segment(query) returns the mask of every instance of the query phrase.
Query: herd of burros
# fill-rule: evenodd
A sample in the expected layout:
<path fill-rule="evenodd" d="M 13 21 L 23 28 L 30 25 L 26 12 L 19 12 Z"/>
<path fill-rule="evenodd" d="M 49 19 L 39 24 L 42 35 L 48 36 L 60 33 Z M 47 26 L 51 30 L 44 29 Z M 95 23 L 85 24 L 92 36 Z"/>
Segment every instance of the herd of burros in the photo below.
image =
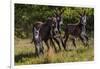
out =
<path fill-rule="evenodd" d="M 35 22 L 32 29 L 33 36 L 31 44 L 33 42 L 34 42 L 35 48 L 35 53 L 38 57 L 40 54 L 44 54 L 43 40 L 46 45 L 48 50 L 50 49 L 50 45 L 51 46 L 54 48 L 55 52 L 60 51 L 61 49 L 61 45 L 65 51 L 67 46 L 66 44 L 70 34 L 71 36 L 71 40 L 73 44 L 73 45 L 76 49 L 76 44 L 75 42 L 76 38 L 79 38 L 82 42 L 84 45 L 84 47 L 88 47 L 89 46 L 88 43 L 88 37 L 86 33 L 86 31 L 87 17 L 85 11 L 84 12 L 79 14 L 80 18 L 79 16 L 79 21 L 78 23 L 70 24 L 69 24 L 66 22 L 67 23 L 64 27 L 64 34 L 62 37 L 61 26 L 62 24 L 63 26 L 63 19 L 62 15 L 64 11 L 64 10 L 61 11 L 58 13 L 55 11 L 53 16 L 52 17 L 48 17 L 46 21 L 45 22 L 39 21 Z M 58 51 L 55 45 L 56 42 L 57 45 L 59 49 Z M 55 40 L 55 43 L 54 42 Z"/>

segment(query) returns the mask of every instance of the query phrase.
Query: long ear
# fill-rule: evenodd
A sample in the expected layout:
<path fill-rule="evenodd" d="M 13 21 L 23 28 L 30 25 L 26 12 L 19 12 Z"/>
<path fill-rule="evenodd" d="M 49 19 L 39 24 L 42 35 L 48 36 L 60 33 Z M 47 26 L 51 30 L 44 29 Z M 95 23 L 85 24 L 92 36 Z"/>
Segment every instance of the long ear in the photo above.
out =
<path fill-rule="evenodd" d="M 81 17 L 82 15 L 83 14 L 78 11 L 79 16 Z"/>
<path fill-rule="evenodd" d="M 57 8 L 55 8 L 54 11 L 54 16 L 57 16 L 58 15 Z"/>
<path fill-rule="evenodd" d="M 37 30 L 34 26 L 34 31 L 38 31 Z"/>
<path fill-rule="evenodd" d="M 40 31 L 40 28 L 37 30 Z"/>
<path fill-rule="evenodd" d="M 80 10 L 76 10 L 76 11 L 80 18 L 82 16 L 82 12 L 81 14 Z"/>
<path fill-rule="evenodd" d="M 83 15 L 86 15 L 86 11 L 84 9 Z"/>
<path fill-rule="evenodd" d="M 65 8 L 61 10 L 59 14 L 60 15 L 62 15 L 64 13 L 65 9 Z"/>

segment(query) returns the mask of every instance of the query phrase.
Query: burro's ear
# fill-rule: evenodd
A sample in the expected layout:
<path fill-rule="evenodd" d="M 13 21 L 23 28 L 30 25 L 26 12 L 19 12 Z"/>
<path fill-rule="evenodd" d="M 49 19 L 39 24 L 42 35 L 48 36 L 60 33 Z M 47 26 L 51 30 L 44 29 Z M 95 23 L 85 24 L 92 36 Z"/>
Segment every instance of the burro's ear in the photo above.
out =
<path fill-rule="evenodd" d="M 78 14 L 81 18 L 82 14 L 81 11 L 80 13 L 79 11 Z"/>
<path fill-rule="evenodd" d="M 83 15 L 86 15 L 86 11 L 84 9 Z"/>
<path fill-rule="evenodd" d="M 58 15 L 57 8 L 55 8 L 54 11 L 54 16 L 57 16 Z"/>
<path fill-rule="evenodd" d="M 40 30 L 40 26 L 38 30 L 39 32 Z"/>
<path fill-rule="evenodd" d="M 34 26 L 34 31 L 38 31 L 37 30 Z"/>
<path fill-rule="evenodd" d="M 62 9 L 61 10 L 59 14 L 60 15 L 62 15 L 64 13 L 65 9 L 66 8 Z"/>

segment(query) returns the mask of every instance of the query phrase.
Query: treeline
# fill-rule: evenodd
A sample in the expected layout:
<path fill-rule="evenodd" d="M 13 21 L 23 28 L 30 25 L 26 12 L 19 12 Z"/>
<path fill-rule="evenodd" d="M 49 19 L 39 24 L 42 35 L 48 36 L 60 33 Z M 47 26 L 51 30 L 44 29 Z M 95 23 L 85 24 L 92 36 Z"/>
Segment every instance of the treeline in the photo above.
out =
<path fill-rule="evenodd" d="M 41 5 L 37 5 L 21 4 L 15 4 L 15 14 L 14 12 L 15 18 L 15 36 L 21 38 L 27 38 L 31 36 L 32 34 L 32 27 L 36 20 L 37 21 L 44 21 L 42 22 L 46 21 L 47 18 L 51 16 L 54 16 L 54 11 L 55 9 L 59 11 L 60 10 L 64 9 L 64 12 L 62 16 L 63 16 L 63 20 L 64 24 L 75 23 L 77 23 L 79 20 L 79 13 L 83 13 L 85 11 L 88 18 L 87 20 L 87 24 L 86 28 L 87 26 L 87 31 L 90 33 L 94 31 L 94 9 L 92 8 L 88 8 L 76 7 L 72 7 L 56 6 L 51 6 Z M 62 31 L 64 27 L 65 26 L 62 26 Z"/>

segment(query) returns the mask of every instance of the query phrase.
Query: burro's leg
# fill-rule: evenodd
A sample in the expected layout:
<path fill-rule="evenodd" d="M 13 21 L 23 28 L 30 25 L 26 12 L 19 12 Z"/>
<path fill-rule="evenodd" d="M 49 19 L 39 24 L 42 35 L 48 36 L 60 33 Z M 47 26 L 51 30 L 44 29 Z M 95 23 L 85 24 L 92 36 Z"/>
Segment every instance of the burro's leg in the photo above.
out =
<path fill-rule="evenodd" d="M 66 48 L 66 43 L 68 40 L 69 36 L 70 35 L 65 32 L 63 39 L 64 39 L 64 45 Z M 67 47 L 68 49 L 68 46 Z"/>
<path fill-rule="evenodd" d="M 51 37 L 50 42 L 52 47 L 54 47 L 55 51 L 56 53 L 57 51 L 57 49 L 54 42 L 53 41 Z"/>
<path fill-rule="evenodd" d="M 71 38 L 71 39 L 74 46 L 76 49 L 76 39 L 73 35 Z"/>
<path fill-rule="evenodd" d="M 47 47 L 47 51 L 49 51 L 50 47 L 48 41 L 49 40 L 46 40 L 44 41 Z"/>
<path fill-rule="evenodd" d="M 60 34 L 60 41 L 64 49 L 65 51 L 66 49 L 66 45 L 64 43 L 62 36 Z"/>
<path fill-rule="evenodd" d="M 60 39 L 58 38 L 54 38 L 56 37 L 53 38 L 55 42 L 56 42 L 59 47 L 59 52 L 61 50 Z"/>
<path fill-rule="evenodd" d="M 85 46 L 89 46 L 88 43 L 88 37 L 87 36 L 83 31 L 80 36 L 80 38 L 82 42 L 84 45 Z"/>
<path fill-rule="evenodd" d="M 42 41 L 40 43 L 40 53 L 43 54 L 44 54 L 44 49 Z"/>
<path fill-rule="evenodd" d="M 86 33 L 85 33 L 84 37 L 86 38 L 86 47 L 87 45 L 89 49 L 89 39 Z"/>
<path fill-rule="evenodd" d="M 35 43 L 35 52 L 36 56 L 39 56 L 39 45 Z"/>

